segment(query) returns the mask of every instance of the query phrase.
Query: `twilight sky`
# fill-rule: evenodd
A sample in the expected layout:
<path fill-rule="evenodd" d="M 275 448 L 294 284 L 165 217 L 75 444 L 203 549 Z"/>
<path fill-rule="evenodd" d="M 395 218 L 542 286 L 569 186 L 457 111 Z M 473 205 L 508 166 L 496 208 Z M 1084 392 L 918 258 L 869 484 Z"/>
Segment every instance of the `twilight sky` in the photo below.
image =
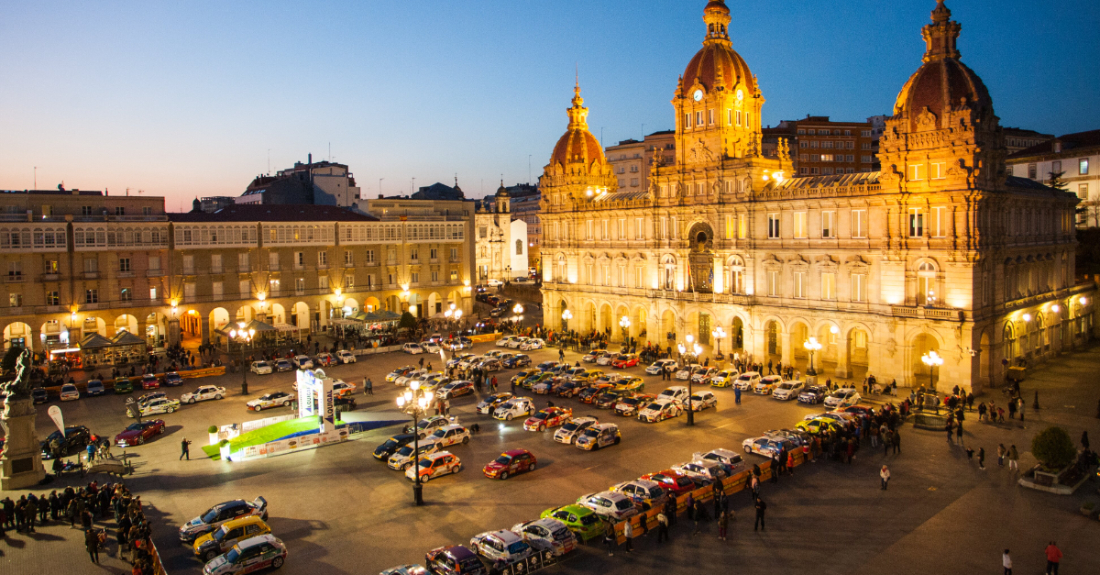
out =
<path fill-rule="evenodd" d="M 703 0 L 395 1 L 192 1 L 182 2 L 4 0 L 0 18 L 0 189 L 32 189 L 36 165 L 39 189 L 51 189 L 63 180 L 67 187 L 167 196 L 169 210 L 188 209 L 193 196 L 238 195 L 258 173 L 285 168 L 312 155 L 349 164 L 366 196 L 392 195 L 438 181 L 450 184 L 456 172 L 468 197 L 494 192 L 502 173 L 506 183 L 537 179 L 564 127 L 577 65 L 593 134 L 607 144 L 674 126 L 671 99 L 678 77 L 704 38 Z M 729 31 L 735 47 L 758 77 L 765 97 L 764 124 L 816 114 L 850 121 L 890 112 L 894 99 L 924 52 L 919 28 L 928 22 L 935 0 L 727 0 L 734 18 Z M 962 28 L 961 58 L 985 80 L 1002 124 L 1061 134 L 1100 128 L 1100 3 L 1093 0 L 999 0 L 947 0 Z"/>

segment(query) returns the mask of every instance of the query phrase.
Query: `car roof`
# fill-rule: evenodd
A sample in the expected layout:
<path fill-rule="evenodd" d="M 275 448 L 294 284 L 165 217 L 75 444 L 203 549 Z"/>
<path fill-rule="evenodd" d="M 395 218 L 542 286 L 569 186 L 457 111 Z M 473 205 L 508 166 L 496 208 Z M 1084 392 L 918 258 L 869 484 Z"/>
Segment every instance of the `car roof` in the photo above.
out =
<path fill-rule="evenodd" d="M 507 545 L 517 542 L 522 541 L 522 538 L 514 532 L 510 530 L 503 529 L 495 531 L 483 533 L 482 535 L 499 539 Z"/>
<path fill-rule="evenodd" d="M 751 377 L 760 376 L 760 373 L 756 371 L 749 371 L 751 372 L 746 372 L 741 375 L 741 377 L 747 377 L 745 376 Z"/>
<path fill-rule="evenodd" d="M 424 457 L 432 460 L 440 458 L 444 456 L 453 456 L 453 454 L 447 451 L 440 451 L 430 454 L 424 456 Z"/>
<path fill-rule="evenodd" d="M 531 453 L 525 449 L 513 449 L 507 451 L 503 453 L 503 455 L 512 456 L 512 457 L 516 456 Z"/>
<path fill-rule="evenodd" d="M 618 426 L 612 423 L 599 423 L 594 425 L 591 428 L 602 429 L 618 428 L 616 427 Z"/>
<path fill-rule="evenodd" d="M 465 429 L 462 425 L 454 424 L 450 425 L 448 425 L 441 428 L 443 430 L 458 430 Z"/>
<path fill-rule="evenodd" d="M 282 542 L 271 533 L 266 534 L 246 539 L 237 543 L 237 547 L 242 549 L 265 543 L 271 543 L 279 546 L 283 546 Z"/>
<path fill-rule="evenodd" d="M 254 515 L 250 515 L 245 517 L 237 518 L 226 522 L 222 525 L 230 529 L 256 523 L 264 523 L 261 517 Z"/>

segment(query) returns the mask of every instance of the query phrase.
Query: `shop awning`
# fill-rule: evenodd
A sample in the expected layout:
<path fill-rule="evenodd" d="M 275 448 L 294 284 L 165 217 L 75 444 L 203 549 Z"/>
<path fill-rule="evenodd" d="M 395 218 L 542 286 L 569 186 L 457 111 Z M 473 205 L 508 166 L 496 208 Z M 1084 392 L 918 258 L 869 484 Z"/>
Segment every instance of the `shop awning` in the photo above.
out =
<path fill-rule="evenodd" d="M 86 335 L 79 344 L 79 347 L 83 350 L 92 350 L 112 347 L 115 344 L 110 340 L 94 332 Z"/>
<path fill-rule="evenodd" d="M 299 331 L 301 328 L 300 327 L 283 323 L 285 324 L 277 324 L 273 326 L 277 331 L 282 332 L 292 332 Z"/>
<path fill-rule="evenodd" d="M 116 335 L 112 340 L 114 346 L 145 345 L 147 342 L 143 339 L 125 330 L 123 330 Z"/>

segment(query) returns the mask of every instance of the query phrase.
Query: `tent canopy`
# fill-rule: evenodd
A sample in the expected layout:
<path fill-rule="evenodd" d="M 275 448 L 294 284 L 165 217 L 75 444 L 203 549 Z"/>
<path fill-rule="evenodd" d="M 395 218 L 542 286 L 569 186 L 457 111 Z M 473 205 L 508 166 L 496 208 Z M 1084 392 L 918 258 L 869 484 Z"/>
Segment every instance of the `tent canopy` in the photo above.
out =
<path fill-rule="evenodd" d="M 115 344 L 112 341 L 94 332 L 91 332 L 84 336 L 79 345 L 82 350 L 101 349 L 111 347 Z"/>
<path fill-rule="evenodd" d="M 145 345 L 147 342 L 143 339 L 125 330 L 121 330 L 112 340 L 114 346 Z"/>
<path fill-rule="evenodd" d="M 253 330 L 257 333 L 272 332 L 278 331 L 275 327 L 269 324 L 253 319 L 246 323 L 243 328 L 239 326 L 234 322 L 227 323 L 214 331 L 220 334 L 228 337 L 230 331 L 238 329 L 243 329 L 244 331 Z"/>

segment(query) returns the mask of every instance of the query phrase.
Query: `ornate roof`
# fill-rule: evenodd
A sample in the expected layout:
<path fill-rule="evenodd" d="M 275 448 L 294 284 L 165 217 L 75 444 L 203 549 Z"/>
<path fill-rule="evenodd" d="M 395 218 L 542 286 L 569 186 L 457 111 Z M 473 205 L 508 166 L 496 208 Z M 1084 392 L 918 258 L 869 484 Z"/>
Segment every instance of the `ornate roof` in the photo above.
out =
<path fill-rule="evenodd" d="M 707 34 L 702 48 L 692 59 L 687 66 L 681 80 L 680 96 L 686 97 L 697 80 L 708 92 L 720 86 L 729 91 L 739 84 L 745 85 L 750 95 L 756 91 L 756 82 L 746 62 L 732 47 L 728 34 L 728 25 L 731 20 L 729 10 L 722 0 L 711 0 L 704 10 L 704 20 L 707 25 Z"/>
<path fill-rule="evenodd" d="M 568 109 L 569 123 L 567 131 L 558 141 L 554 148 L 550 161 L 550 165 L 560 164 L 565 166 L 571 163 L 584 163 L 587 167 L 596 162 L 606 165 L 606 159 L 598 140 L 589 132 L 587 122 L 588 109 L 584 107 L 578 83 L 575 89 L 575 94 L 572 100 L 572 107 Z"/>

